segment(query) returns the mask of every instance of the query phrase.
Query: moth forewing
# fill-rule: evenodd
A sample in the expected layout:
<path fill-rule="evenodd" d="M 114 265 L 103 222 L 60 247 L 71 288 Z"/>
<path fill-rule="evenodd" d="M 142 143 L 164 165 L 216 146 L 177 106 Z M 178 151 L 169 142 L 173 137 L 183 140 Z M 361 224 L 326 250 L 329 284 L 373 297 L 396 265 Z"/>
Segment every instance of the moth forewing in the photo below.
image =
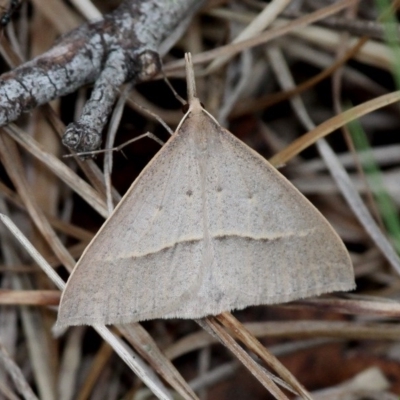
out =
<path fill-rule="evenodd" d="M 120 324 L 156 318 L 198 318 L 255 305 L 285 302 L 329 292 L 354 289 L 354 277 L 350 258 L 342 241 L 318 210 L 285 178 L 261 156 L 219 125 L 215 118 L 206 111 L 195 96 L 194 78 L 189 55 L 187 57 L 187 74 L 189 109 L 171 138 L 141 173 L 86 249 L 76 266 L 63 293 L 56 328 L 85 324 Z"/>

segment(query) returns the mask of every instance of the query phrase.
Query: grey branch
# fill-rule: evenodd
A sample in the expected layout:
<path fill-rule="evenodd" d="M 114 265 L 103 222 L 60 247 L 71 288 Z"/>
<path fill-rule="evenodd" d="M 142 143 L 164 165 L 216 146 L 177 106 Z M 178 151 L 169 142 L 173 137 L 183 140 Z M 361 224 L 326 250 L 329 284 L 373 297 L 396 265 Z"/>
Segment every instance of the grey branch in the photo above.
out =
<path fill-rule="evenodd" d="M 160 71 L 159 51 L 166 48 L 165 43 L 177 38 L 177 33 L 182 32 L 192 16 L 201 5 L 204 0 L 124 0 L 116 10 L 104 16 L 102 20 L 85 24 L 65 35 L 49 51 L 9 72 L 0 76 L 0 125 L 4 125 L 16 119 L 23 113 L 54 99 L 72 92 L 84 85 L 95 82 L 91 97 L 86 104 L 79 120 L 69 125 L 63 139 L 65 145 L 78 152 L 85 152 L 97 149 L 101 142 L 101 134 L 116 98 L 120 85 L 127 81 L 139 82 L 149 79 Z"/>

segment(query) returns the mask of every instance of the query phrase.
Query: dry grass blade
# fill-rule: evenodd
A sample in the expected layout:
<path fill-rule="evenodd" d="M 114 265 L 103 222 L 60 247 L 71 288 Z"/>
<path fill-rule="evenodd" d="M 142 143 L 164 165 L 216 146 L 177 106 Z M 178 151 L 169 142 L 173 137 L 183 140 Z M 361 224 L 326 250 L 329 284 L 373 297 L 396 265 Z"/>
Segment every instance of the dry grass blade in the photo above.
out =
<path fill-rule="evenodd" d="M 107 133 L 107 137 L 105 147 L 106 150 L 109 150 L 113 148 L 116 134 L 120 123 L 124 107 L 130 92 L 132 88 L 132 84 L 128 84 L 121 92 L 113 111 L 110 121 Z M 105 153 L 103 170 L 106 189 L 107 199 L 107 206 L 108 214 L 110 215 L 114 208 L 112 192 L 111 176 L 113 165 L 113 151 L 109 151 Z"/>
<path fill-rule="evenodd" d="M 50 247 L 59 258 L 61 263 L 68 269 L 72 271 L 75 262 L 49 224 L 43 213 L 38 206 L 34 198 L 30 194 L 29 186 L 25 178 L 20 158 L 16 146 L 10 139 L 5 136 L 0 136 L 0 155 L 9 175 L 13 180 L 13 182 L 32 219 L 35 223 L 38 229 L 43 235 Z"/>
<path fill-rule="evenodd" d="M 240 367 L 240 363 L 233 361 L 211 369 L 206 373 L 201 376 L 190 381 L 190 384 L 193 390 L 208 389 L 206 388 L 211 387 L 221 381 L 229 379 Z"/>
<path fill-rule="evenodd" d="M 167 390 L 151 369 L 126 346 L 121 340 L 116 337 L 104 326 L 98 325 L 93 328 L 100 334 L 100 336 L 112 346 L 114 350 L 126 363 L 147 385 L 159 398 L 168 400 L 172 398 Z M 60 290 L 64 290 L 65 284 L 55 272 L 47 263 L 43 257 L 39 254 L 22 233 L 9 218 L 4 215 L 0 214 L 0 218 L 15 237 L 23 246 L 37 263 Z"/>
<path fill-rule="evenodd" d="M 52 368 L 51 363 L 51 349 L 49 341 L 52 340 L 47 337 L 47 332 L 44 320 L 37 309 L 30 309 L 27 307 L 21 307 L 21 319 L 24 333 L 26 336 L 29 356 L 32 361 L 35 376 L 35 380 L 38 386 L 38 392 L 40 400 L 50 400 L 55 399 L 55 372 Z M 15 284 L 16 287 L 22 288 L 22 285 Z"/>
<path fill-rule="evenodd" d="M 17 396 L 12 389 L 8 387 L 5 383 L 1 382 L 0 385 L 0 393 L 3 395 L 5 400 L 20 400 L 20 397 Z"/>
<path fill-rule="evenodd" d="M 354 107 L 340 114 L 329 119 L 315 128 L 294 141 L 282 151 L 270 158 L 270 163 L 276 166 L 284 165 L 288 161 L 313 144 L 318 140 L 328 135 L 337 129 L 342 127 L 350 122 L 376 110 L 399 101 L 400 99 L 400 91 L 397 91 L 380 96 L 371 100 Z"/>
<path fill-rule="evenodd" d="M 373 367 L 365 370 L 358 374 L 350 380 L 334 387 L 329 388 L 313 392 L 313 400 L 354 399 L 361 399 L 365 396 L 371 400 L 389 400 L 392 396 L 388 397 L 382 392 L 386 390 L 390 387 L 390 383 L 378 368 Z"/>
<path fill-rule="evenodd" d="M 71 0 L 71 2 L 80 12 L 87 20 L 99 19 L 102 18 L 102 13 L 95 6 L 90 0 Z"/>
<path fill-rule="evenodd" d="M 0 362 L 5 370 L 6 370 L 12 379 L 14 384 L 18 391 L 24 398 L 26 400 L 38 400 L 38 399 L 31 389 L 19 367 L 15 363 L 9 355 L 1 342 L 0 344 Z"/>
<path fill-rule="evenodd" d="M 357 173 L 367 188 L 367 198 L 366 203 L 371 210 L 371 213 L 381 229 L 384 227 L 382 219 L 372 193 L 368 185 L 368 180 L 364 172 L 354 144 L 351 135 L 350 131 L 346 125 L 341 130 L 348 149 L 352 153 L 355 165 L 356 165 Z M 336 114 L 340 114 L 343 110 L 341 102 L 342 83 L 343 73 L 343 68 L 336 70 L 332 77 L 332 92 L 334 107 Z M 337 57 L 340 57 L 345 52 L 348 45 L 349 35 L 346 33 L 342 33 L 343 41 L 337 52 Z M 354 18 L 358 8 L 355 5 L 353 8 L 349 8 L 347 13 L 350 18 Z"/>
<path fill-rule="evenodd" d="M 377 148 L 371 149 L 374 158 L 379 166 L 383 167 L 392 165 L 397 164 L 400 160 L 400 145 L 392 145 L 390 146 L 381 146 Z M 308 161 L 299 167 L 301 171 L 307 173 L 318 172 L 326 170 L 326 165 L 322 160 L 318 159 Z M 355 165 L 353 154 L 349 152 L 339 153 L 338 158 L 343 167 L 347 169 L 353 168 Z M 365 153 L 362 151 L 359 152 L 359 157 L 362 158 Z"/>
<path fill-rule="evenodd" d="M 380 298 L 376 298 L 376 300 L 354 299 L 339 299 L 334 298 L 330 299 L 317 299 L 304 300 L 293 303 L 289 307 L 302 307 L 304 306 L 311 307 L 323 310 L 353 315 L 361 315 L 392 318 L 400 318 L 400 305 L 395 301 L 388 300 L 384 301 Z"/>
<path fill-rule="evenodd" d="M 211 334 L 216 336 L 220 342 L 230 350 L 257 379 L 277 400 L 288 400 L 287 396 L 282 392 L 266 372 L 246 353 L 217 321 L 214 317 L 209 317 L 203 320 L 198 320 L 199 325 Z"/>
<path fill-rule="evenodd" d="M 359 340 L 365 339 L 374 340 L 388 340 L 397 341 L 400 334 L 400 329 L 397 325 L 381 323 L 365 323 L 357 322 L 325 321 L 305 320 L 303 321 L 275 322 L 257 322 L 244 324 L 244 328 L 257 338 L 291 338 L 295 339 L 320 337 Z M 165 355 L 172 360 L 183 355 L 202 348 L 208 346 L 218 343 L 217 339 L 202 331 L 187 335 L 176 342 L 164 350 Z"/>
<path fill-rule="evenodd" d="M 71 237 L 87 242 L 88 242 L 93 238 L 93 234 L 85 229 L 62 220 L 50 214 L 44 210 L 44 214 L 53 228 L 57 229 L 60 232 L 66 234 Z M 6 186 L 3 182 L 0 182 L 0 191 L 2 196 L 9 201 L 14 205 L 24 210 L 25 210 L 24 205 L 17 194 Z"/>
<path fill-rule="evenodd" d="M 270 25 L 277 17 L 282 10 L 287 7 L 291 0 L 272 0 L 269 4 L 265 6 L 264 10 L 234 39 L 232 43 L 237 43 L 250 38 L 256 36 Z M 213 72 L 224 65 L 225 63 L 229 61 L 230 56 L 221 56 L 221 57 L 214 59 L 207 69 L 206 73 L 209 74 Z"/>
<path fill-rule="evenodd" d="M 386 323 L 377 323 L 372 322 L 368 323 L 363 322 L 327 321 L 302 320 L 304 321 L 277 322 L 253 323 L 245 324 L 245 326 L 255 337 L 265 337 L 306 338 L 312 337 L 347 338 L 357 340 L 366 339 L 377 340 L 381 339 L 390 340 L 397 340 L 400 331 L 400 327 L 394 324 Z"/>
<path fill-rule="evenodd" d="M 334 52 L 342 43 L 340 32 L 310 24 L 304 27 L 290 31 L 290 35 L 299 39 L 295 45 L 299 51 L 304 47 L 303 42 L 309 45 L 313 45 L 326 51 L 330 51 Z M 389 70 L 393 59 L 393 55 L 386 45 L 386 44 L 376 40 L 371 40 L 368 29 L 363 29 L 360 34 L 370 37 L 364 47 L 353 57 L 358 61 L 374 66 Z M 236 21 L 247 24 L 250 23 L 255 16 L 254 14 L 242 14 L 234 13 L 232 10 L 218 9 L 212 10 L 207 14 L 229 21 Z M 272 25 L 275 30 L 286 26 L 291 21 L 280 17 Z M 355 46 L 360 39 L 357 37 L 351 37 L 349 41 L 349 46 Z M 312 52 L 315 50 L 309 47 L 306 52 Z M 328 19 L 320 19 L 317 21 L 322 23 Z M 286 44 L 286 48 L 294 47 L 291 44 Z M 318 60 L 313 60 L 313 62 L 318 62 Z"/>
<path fill-rule="evenodd" d="M 126 363 L 135 373 L 148 387 L 158 398 L 168 400 L 172 399 L 172 396 L 152 370 L 131 350 L 118 338 L 114 335 L 104 326 L 98 325 L 93 327 L 105 341 L 107 341 L 114 350 Z"/>
<path fill-rule="evenodd" d="M 374 240 L 376 244 L 381 250 L 383 254 L 400 275 L 400 259 L 393 247 L 374 220 L 361 198 L 355 189 L 346 171 L 342 166 L 332 149 L 324 139 L 320 139 L 316 144 L 332 176 L 335 180 L 345 198 L 365 229 Z M 294 85 L 293 79 L 285 62 L 279 50 L 273 48 L 269 50 L 272 64 L 275 66 L 275 71 L 282 86 L 286 89 L 291 89 Z M 296 96 L 290 100 L 294 110 L 297 116 L 305 128 L 310 130 L 315 133 L 315 125 L 309 116 L 302 100 L 300 96 Z M 364 108 L 369 108 L 364 105 Z"/>
<path fill-rule="evenodd" d="M 52 23 L 52 27 L 54 27 L 60 34 L 64 34 L 74 28 L 78 26 L 80 22 L 78 18 L 74 15 L 66 5 L 60 1 L 55 1 L 50 4 L 46 4 L 40 1 L 34 0 L 35 7 Z M 59 18 L 62 14 L 63 18 Z"/>
<path fill-rule="evenodd" d="M 106 218 L 108 214 L 104 202 L 97 192 L 90 187 L 87 183 L 80 178 L 56 157 L 46 151 L 30 136 L 22 131 L 14 125 L 10 125 L 10 127 L 5 129 L 9 136 L 11 137 L 35 157 L 46 165 L 47 165 L 49 169 L 84 199 L 101 215 Z"/>
<path fill-rule="evenodd" d="M 52 353 L 51 339 L 47 335 L 44 318 L 40 313 L 38 309 L 24 306 L 19 307 L 22 330 L 26 339 L 27 350 L 32 364 L 35 384 L 40 398 L 44 400 L 53 400 L 55 397 L 55 372 L 51 365 Z M 13 265 L 21 263 L 21 253 L 16 250 L 15 243 L 9 231 L 2 225 L 0 228 L 2 251 L 4 255 L 4 260 L 7 265 Z M 15 290 L 33 289 L 30 277 L 25 275 L 14 275 L 10 277 L 11 283 L 11 287 Z M 9 212 L 6 203 L 0 200 L 0 212 Z M 5 220 L 9 221 L 5 216 Z"/>
<path fill-rule="evenodd" d="M 348 0 L 344 1 L 340 1 L 336 3 L 289 23 L 283 27 L 271 30 L 263 33 L 254 38 L 248 39 L 238 43 L 221 46 L 216 49 L 207 51 L 193 56 L 193 63 L 198 64 L 213 60 L 217 57 L 222 56 L 232 56 L 246 49 L 267 43 L 267 42 L 284 35 L 297 28 L 311 24 L 317 20 L 325 18 L 330 15 L 334 14 L 348 7 L 352 4 L 356 2 L 356 0 Z M 184 61 L 178 61 L 168 64 L 166 64 L 164 69 L 166 74 L 169 76 L 176 70 L 184 69 Z"/>
<path fill-rule="evenodd" d="M 373 66 L 389 70 L 393 59 L 393 54 L 388 48 L 386 44 L 377 41 L 369 40 L 362 49 L 355 57 L 356 60 L 367 64 Z M 299 30 L 296 31 L 296 36 L 304 40 L 310 44 L 315 44 L 319 47 L 332 50 L 336 50 L 341 43 L 341 35 L 339 32 L 335 32 L 316 26 L 309 26 L 305 29 Z M 352 47 L 358 40 L 358 38 L 350 38 L 349 43 Z"/>
<path fill-rule="evenodd" d="M 300 394 L 303 399 L 312 400 L 310 395 L 307 391 L 287 369 L 279 361 L 235 318 L 229 313 L 222 313 L 215 318 L 227 328 L 231 330 L 239 340 L 255 354 L 259 357 L 269 366 L 277 372 L 284 381 Z"/>
<path fill-rule="evenodd" d="M 4 290 L 0 289 L 0 304 L 5 305 L 45 305 L 49 306 L 52 305 L 58 305 L 60 298 L 60 292 L 51 290 L 31 290 L 33 291 L 25 290 L 20 291 L 12 290 Z"/>
<path fill-rule="evenodd" d="M 113 350 L 107 342 L 103 342 L 100 348 L 95 356 L 92 361 L 88 372 L 83 383 L 80 388 L 76 396 L 76 400 L 86 400 L 90 397 L 92 393 L 96 383 L 99 379 L 105 367 L 110 360 L 113 354 Z"/>
<path fill-rule="evenodd" d="M 144 328 L 140 324 L 136 323 L 135 324 L 119 325 L 119 329 L 125 337 L 141 355 L 163 378 L 167 382 L 181 395 L 183 399 L 190 400 L 199 399 L 178 371 L 160 350 L 152 338 Z"/>
<path fill-rule="evenodd" d="M 328 167 L 332 176 L 339 187 L 346 200 L 361 223 L 383 253 L 387 259 L 400 275 L 400 259 L 390 242 L 379 228 L 359 195 L 355 189 L 347 173 L 338 160 L 335 154 L 325 140 L 320 138 L 316 143 L 317 147 Z M 271 48 L 269 52 L 271 63 L 275 68 L 275 72 L 282 86 L 286 89 L 291 89 L 294 85 L 292 77 L 284 59 L 277 48 Z M 314 132 L 314 138 L 319 137 L 314 131 L 321 127 L 316 128 L 308 113 L 300 96 L 295 96 L 291 101 L 292 106 L 297 116 L 305 128 L 311 130 L 307 135 Z M 369 107 L 364 103 L 357 111 L 361 113 L 360 109 L 364 111 Z M 340 115 L 344 118 L 344 112 Z"/>
<path fill-rule="evenodd" d="M 271 106 L 307 90 L 330 76 L 339 68 L 354 56 L 364 45 L 368 38 L 362 38 L 339 59 L 337 60 L 327 68 L 312 78 L 298 85 L 294 88 L 282 92 L 274 93 L 270 95 L 252 100 L 252 99 L 245 103 L 240 103 L 235 107 L 230 116 L 234 118 L 265 109 Z"/>
<path fill-rule="evenodd" d="M 79 379 L 79 369 L 82 359 L 82 353 L 83 337 L 86 330 L 82 327 L 70 332 L 67 338 L 65 345 L 62 359 L 60 363 L 60 379 L 58 383 L 58 392 L 59 400 L 80 400 L 75 397 L 75 393 L 78 379 Z"/>
<path fill-rule="evenodd" d="M 317 145 L 327 164 L 330 169 L 331 173 L 345 198 L 359 220 L 376 244 L 399 275 L 400 273 L 400 259 L 389 240 L 387 238 L 382 232 L 376 223 L 368 209 L 365 205 L 360 196 L 354 189 L 353 184 L 346 171 L 341 165 L 333 151 L 325 141 L 318 141 Z"/>

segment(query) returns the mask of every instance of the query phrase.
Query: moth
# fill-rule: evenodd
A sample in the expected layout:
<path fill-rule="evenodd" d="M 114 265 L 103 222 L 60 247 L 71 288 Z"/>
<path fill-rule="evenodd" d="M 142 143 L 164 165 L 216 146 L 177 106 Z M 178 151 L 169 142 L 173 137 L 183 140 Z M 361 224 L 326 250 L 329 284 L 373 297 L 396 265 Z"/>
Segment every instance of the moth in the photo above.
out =
<path fill-rule="evenodd" d="M 119 324 L 158 318 L 183 318 L 194 319 L 255 305 L 281 303 L 335 291 L 346 291 L 354 288 L 354 276 L 350 258 L 342 241 L 319 211 L 283 176 L 262 157 L 221 126 L 203 107 L 196 95 L 194 76 L 190 55 L 187 55 L 188 110 L 173 135 L 137 178 L 116 208 L 85 250 L 69 279 L 61 300 L 56 329 L 71 325 Z"/>

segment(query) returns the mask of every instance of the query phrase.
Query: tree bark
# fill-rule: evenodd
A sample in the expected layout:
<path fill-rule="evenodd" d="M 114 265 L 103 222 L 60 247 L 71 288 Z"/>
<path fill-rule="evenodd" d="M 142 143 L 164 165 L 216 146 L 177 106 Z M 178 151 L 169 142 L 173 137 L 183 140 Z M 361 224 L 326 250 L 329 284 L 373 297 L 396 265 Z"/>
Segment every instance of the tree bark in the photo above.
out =
<path fill-rule="evenodd" d="M 94 82 L 94 88 L 79 120 L 69 125 L 63 139 L 63 143 L 74 151 L 85 152 L 97 149 L 101 143 L 101 133 L 107 121 L 116 98 L 120 85 L 127 81 L 139 82 L 149 79 L 160 71 L 159 50 L 163 53 L 171 42 L 168 38 L 177 39 L 176 33 L 183 32 L 191 17 L 202 4 L 204 0 L 125 0 L 118 8 L 99 21 L 87 23 L 65 35 L 46 53 L 0 76 L 0 125 L 4 125 L 18 118 L 21 114 L 58 97 L 72 92 L 84 85 Z"/>

